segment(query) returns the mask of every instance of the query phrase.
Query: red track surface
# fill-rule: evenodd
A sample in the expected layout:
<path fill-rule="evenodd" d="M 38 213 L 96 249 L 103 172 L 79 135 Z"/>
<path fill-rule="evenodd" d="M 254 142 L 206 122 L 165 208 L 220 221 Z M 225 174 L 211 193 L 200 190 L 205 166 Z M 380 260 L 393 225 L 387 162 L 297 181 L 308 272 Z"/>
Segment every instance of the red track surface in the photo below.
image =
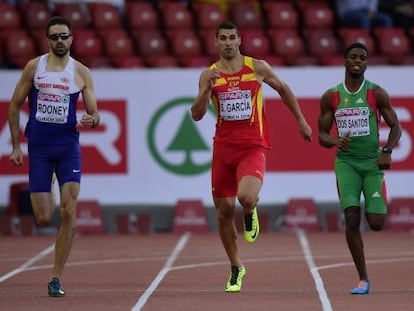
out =
<path fill-rule="evenodd" d="M 225 293 L 224 288 L 229 272 L 229 266 L 217 232 L 199 235 L 195 234 L 189 235 L 162 234 L 118 236 L 77 236 L 62 279 L 62 285 L 68 294 L 63 298 L 50 298 L 47 294 L 47 282 L 53 260 L 53 236 L 14 237 L 0 237 L 0 310 L 74 310 L 78 311 L 135 310 L 178 310 L 182 311 L 215 310 L 289 310 L 294 311 L 310 310 L 413 310 L 414 300 L 414 239 L 411 233 L 365 232 L 364 236 L 367 264 L 372 286 L 371 294 L 363 296 L 354 296 L 349 294 L 350 289 L 357 284 L 357 274 L 348 251 L 343 233 L 264 233 L 255 244 L 246 244 L 240 235 L 239 242 L 239 251 L 247 271 L 241 293 Z"/>

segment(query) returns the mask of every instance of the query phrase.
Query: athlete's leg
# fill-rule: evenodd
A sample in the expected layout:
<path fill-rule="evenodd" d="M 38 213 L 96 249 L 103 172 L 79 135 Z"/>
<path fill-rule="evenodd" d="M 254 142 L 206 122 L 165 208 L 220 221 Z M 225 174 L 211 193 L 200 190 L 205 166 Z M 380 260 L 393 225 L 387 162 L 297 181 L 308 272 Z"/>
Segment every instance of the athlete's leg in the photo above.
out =
<path fill-rule="evenodd" d="M 360 278 L 361 279 L 367 280 L 367 274 L 364 253 L 362 236 L 360 231 L 361 217 L 360 200 L 363 184 L 363 180 L 355 167 L 355 163 L 342 160 L 336 159 L 335 166 L 335 170 L 337 181 L 338 191 L 341 205 L 344 211 L 345 219 L 345 231 L 347 244 L 354 262 L 356 268 Z"/>
<path fill-rule="evenodd" d="M 363 242 L 360 230 L 361 216 L 361 211 L 359 206 L 353 206 L 348 208 L 344 211 L 345 215 L 346 239 L 347 243 L 355 265 L 358 273 L 361 280 L 368 280 L 365 259 L 364 255 Z"/>
<path fill-rule="evenodd" d="M 43 227 L 49 225 L 52 221 L 55 209 L 55 200 L 53 192 L 53 186 L 56 178 L 53 172 L 53 162 L 49 157 L 48 153 L 43 146 L 34 145 L 29 143 L 29 173 L 30 195 L 34 217 L 38 226 Z"/>
<path fill-rule="evenodd" d="M 237 239 L 237 231 L 236 227 L 234 223 L 235 205 L 235 197 L 229 197 L 227 198 L 214 198 L 218 225 L 218 229 L 221 240 L 232 267 L 233 266 L 239 267 L 243 265 L 242 264 L 238 254 L 238 250 L 236 241 Z"/>
<path fill-rule="evenodd" d="M 257 178 L 258 177 L 248 175 L 241 178 L 238 185 L 237 198 L 243 208 L 243 214 L 246 215 L 252 213 L 252 211 L 256 206 L 258 202 L 258 198 L 260 189 L 261 189 L 262 183 L 261 179 Z"/>
<path fill-rule="evenodd" d="M 55 170 L 57 178 L 59 182 L 60 198 L 60 224 L 56 238 L 55 251 L 55 262 L 51 277 L 57 277 L 59 278 L 62 273 L 70 251 L 75 231 L 76 213 L 76 208 L 78 196 L 80 191 L 81 169 L 81 158 L 80 147 L 78 143 L 70 145 L 63 149 L 62 156 L 55 163 Z"/>
<path fill-rule="evenodd" d="M 367 221 L 371 229 L 375 231 L 380 231 L 384 226 L 386 220 L 387 206 L 387 200 L 386 189 L 383 172 L 373 167 L 370 174 L 367 175 L 364 179 L 363 191 L 365 199 L 365 213 Z"/>
<path fill-rule="evenodd" d="M 61 201 L 60 206 L 60 226 L 57 234 L 55 246 L 55 261 L 52 273 L 52 277 L 60 277 L 62 273 L 70 251 L 75 231 L 76 211 L 76 207 L 80 186 L 80 184 L 76 182 L 67 182 L 60 187 L 60 197 Z"/>

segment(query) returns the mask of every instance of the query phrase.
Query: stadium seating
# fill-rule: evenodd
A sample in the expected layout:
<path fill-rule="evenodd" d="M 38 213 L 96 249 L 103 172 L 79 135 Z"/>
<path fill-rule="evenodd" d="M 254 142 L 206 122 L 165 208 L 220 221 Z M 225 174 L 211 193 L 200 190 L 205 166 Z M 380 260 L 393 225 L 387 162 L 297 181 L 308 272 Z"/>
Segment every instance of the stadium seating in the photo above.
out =
<path fill-rule="evenodd" d="M 240 48 L 242 53 L 246 55 L 249 55 L 256 58 L 265 58 L 271 55 L 271 50 L 269 40 L 267 36 L 259 29 L 245 29 L 240 32 L 242 39 L 242 44 Z"/>
<path fill-rule="evenodd" d="M 241 1 L 236 1 L 234 2 L 229 2 L 228 7 L 229 5 L 229 11 L 228 9 L 230 19 L 237 25 L 239 29 L 262 29 L 262 20 L 261 13 L 260 9 L 256 3 L 257 2 L 245 1 L 247 2 Z"/>
<path fill-rule="evenodd" d="M 267 0 L 269 1 L 264 1 L 263 6 L 266 24 L 268 29 L 281 29 L 279 28 L 288 29 L 297 29 L 299 25 L 299 18 L 298 13 L 292 2 L 276 2 Z"/>
<path fill-rule="evenodd" d="M 3 38 L 5 33 L 10 30 L 13 29 L 18 29 L 23 28 L 23 26 L 21 22 L 21 18 L 19 13 L 15 7 L 12 4 L 4 2 L 0 2 L 0 38 Z"/>
<path fill-rule="evenodd" d="M 159 26 L 159 16 L 156 10 L 151 3 L 147 2 L 125 2 L 125 10 L 126 22 L 128 30 L 133 31 L 137 31 L 151 29 L 157 29 Z"/>
<path fill-rule="evenodd" d="M 298 34 L 296 30 L 292 29 L 271 29 L 268 33 L 272 47 L 274 53 L 284 59 L 287 65 L 293 65 L 297 62 L 298 58 L 304 54 L 304 43 L 302 39 Z"/>
<path fill-rule="evenodd" d="M 410 42 L 403 29 L 401 28 L 375 28 L 373 31 L 375 37 L 378 43 L 379 50 L 381 54 L 388 57 L 388 63 L 392 65 L 396 65 L 401 64 L 403 59 L 410 54 L 411 50 L 410 46 Z"/>
<path fill-rule="evenodd" d="M 343 62 L 343 48 L 353 42 L 363 42 L 369 49 L 369 65 L 395 65 L 414 64 L 414 29 L 405 33 L 402 28 L 376 29 L 370 32 L 357 28 L 342 28 L 335 19 L 335 13 L 331 2 L 322 0 L 299 0 L 295 1 L 275 0 L 254 1 L 250 0 L 221 2 L 205 1 L 179 1 L 160 0 L 156 2 L 148 1 L 126 1 L 124 10 L 112 4 L 94 1 L 81 2 L 75 1 L 66 1 L 52 2 L 47 6 L 44 1 L 26 1 L 15 4 L 0 1 L 0 66 L 16 68 L 23 65 L 24 61 L 49 51 L 48 43 L 44 35 L 44 26 L 48 17 L 55 15 L 64 16 L 72 22 L 74 37 L 72 54 L 87 64 L 98 67 L 110 66 L 119 68 L 148 66 L 153 67 L 167 66 L 194 67 L 203 67 L 217 60 L 218 56 L 215 40 L 215 33 L 218 23 L 225 20 L 231 20 L 237 25 L 242 35 L 241 51 L 252 56 L 265 59 L 273 66 L 335 66 Z M 29 48 L 24 52 L 17 48 L 21 56 L 9 58 L 11 44 L 5 38 L 11 30 L 19 30 L 18 40 L 22 45 L 28 44 Z M 122 30 L 122 35 L 117 39 L 112 35 L 107 37 L 109 30 Z"/>
<path fill-rule="evenodd" d="M 25 30 L 21 29 L 14 29 L 8 31 L 4 36 L 5 54 L 10 64 L 13 68 L 24 68 L 25 64 L 32 58 L 33 58 L 36 53 L 35 45 L 34 41 L 28 34 Z"/>
<path fill-rule="evenodd" d="M 24 2 L 20 3 L 17 7 L 22 17 L 22 19 L 26 27 L 30 31 L 40 29 L 44 31 L 47 22 L 52 15 L 50 11 L 45 2 L 35 2 L 31 1 L 29 2 Z"/>
<path fill-rule="evenodd" d="M 198 29 L 216 29 L 217 25 L 221 22 L 225 20 L 225 14 L 217 3 L 195 3 L 192 5 L 192 9 L 196 24 Z"/>
<path fill-rule="evenodd" d="M 66 18 L 71 21 L 72 27 L 73 29 L 80 28 L 86 28 L 90 26 L 87 12 L 88 12 L 87 8 L 82 6 L 80 3 L 70 2 L 58 2 L 60 3 L 55 3 L 54 7 L 54 11 L 55 15 L 61 16 Z"/>
<path fill-rule="evenodd" d="M 98 31 L 103 32 L 108 29 L 122 28 L 121 16 L 116 6 L 108 3 L 92 2 L 87 4 L 90 12 L 91 22 L 92 27 Z"/>

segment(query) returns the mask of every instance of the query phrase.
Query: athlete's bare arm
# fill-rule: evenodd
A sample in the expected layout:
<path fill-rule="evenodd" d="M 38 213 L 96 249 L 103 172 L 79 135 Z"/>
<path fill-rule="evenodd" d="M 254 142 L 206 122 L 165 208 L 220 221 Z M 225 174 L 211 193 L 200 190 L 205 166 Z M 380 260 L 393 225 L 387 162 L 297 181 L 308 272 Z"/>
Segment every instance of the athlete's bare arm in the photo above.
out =
<path fill-rule="evenodd" d="M 385 90 L 380 87 L 375 89 L 375 93 L 376 103 L 381 115 L 384 119 L 385 123 L 389 126 L 390 130 L 387 141 L 386 146 L 393 148 L 396 146 L 401 136 L 401 128 L 400 123 L 394 109 L 393 108 L 388 94 Z M 379 169 L 390 169 L 392 160 L 391 157 L 391 153 L 382 152 L 377 160 L 377 164 Z"/>
<path fill-rule="evenodd" d="M 302 112 L 298 102 L 295 96 L 287 83 L 280 79 L 274 72 L 269 64 L 263 60 L 254 59 L 254 64 L 253 62 L 256 77 L 259 83 L 264 82 L 272 88 L 277 91 L 280 96 L 282 100 L 288 107 L 298 121 L 300 133 L 306 141 L 311 141 L 312 137 L 312 131 L 305 118 Z"/>
<path fill-rule="evenodd" d="M 379 87 L 375 91 L 375 95 L 378 108 L 386 124 L 389 126 L 390 130 L 387 142 L 387 146 L 393 148 L 396 146 L 401 136 L 401 127 L 396 113 L 392 106 L 389 95 L 385 90 Z"/>
<path fill-rule="evenodd" d="M 322 95 L 320 102 L 320 112 L 318 120 L 319 136 L 319 144 L 324 147 L 329 148 L 336 146 L 339 150 L 344 150 L 348 149 L 350 144 L 350 140 L 349 133 L 342 137 L 334 137 L 330 135 L 334 120 L 334 112 L 332 106 L 332 98 L 329 90 Z"/>
<path fill-rule="evenodd" d="M 80 63 L 76 61 L 76 68 L 77 76 L 79 76 L 79 80 L 77 77 L 77 83 L 84 85 L 81 89 L 83 100 L 87 114 L 83 115 L 80 121 L 83 126 L 91 128 L 99 125 L 100 119 L 97 106 L 97 102 L 94 90 L 94 86 L 91 74 L 88 68 Z"/>
<path fill-rule="evenodd" d="M 199 92 L 191 108 L 191 111 L 193 120 L 197 121 L 201 120 L 207 111 L 207 107 L 211 97 L 211 91 L 217 79 L 220 77 L 219 70 L 215 69 L 208 69 L 203 71 L 200 75 L 199 82 Z"/>
<path fill-rule="evenodd" d="M 39 58 L 35 59 L 31 60 L 27 63 L 17 84 L 11 99 L 8 112 L 8 119 L 11 136 L 12 146 L 12 152 L 9 158 L 15 165 L 23 165 L 23 154 L 20 147 L 19 126 L 20 128 L 20 112 L 21 108 L 31 89 L 33 85 L 33 80 Z"/>

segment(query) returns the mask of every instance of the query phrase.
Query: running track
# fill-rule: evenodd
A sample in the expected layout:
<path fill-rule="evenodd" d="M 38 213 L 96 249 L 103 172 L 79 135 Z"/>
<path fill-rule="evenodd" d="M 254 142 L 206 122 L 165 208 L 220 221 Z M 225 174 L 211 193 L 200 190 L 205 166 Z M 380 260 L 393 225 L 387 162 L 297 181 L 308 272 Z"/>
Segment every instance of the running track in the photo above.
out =
<path fill-rule="evenodd" d="M 350 296 L 349 291 L 357 282 L 357 275 L 347 248 L 343 232 L 327 233 L 309 233 L 298 231 L 263 233 L 255 244 L 247 244 L 239 236 L 239 251 L 247 271 L 241 293 L 225 293 L 224 288 L 229 272 L 229 266 L 217 232 L 205 234 L 168 234 L 77 236 L 61 282 L 68 295 L 63 298 L 51 298 L 47 296 L 47 283 L 53 258 L 54 236 L 0 237 L 0 310 L 37 310 L 41 311 L 56 310 L 94 311 L 117 310 L 195 311 L 202 310 L 288 310 L 292 311 L 335 310 L 413 310 L 414 300 L 414 236 L 408 232 L 364 232 L 364 238 L 367 263 L 373 289 L 368 296 Z"/>

